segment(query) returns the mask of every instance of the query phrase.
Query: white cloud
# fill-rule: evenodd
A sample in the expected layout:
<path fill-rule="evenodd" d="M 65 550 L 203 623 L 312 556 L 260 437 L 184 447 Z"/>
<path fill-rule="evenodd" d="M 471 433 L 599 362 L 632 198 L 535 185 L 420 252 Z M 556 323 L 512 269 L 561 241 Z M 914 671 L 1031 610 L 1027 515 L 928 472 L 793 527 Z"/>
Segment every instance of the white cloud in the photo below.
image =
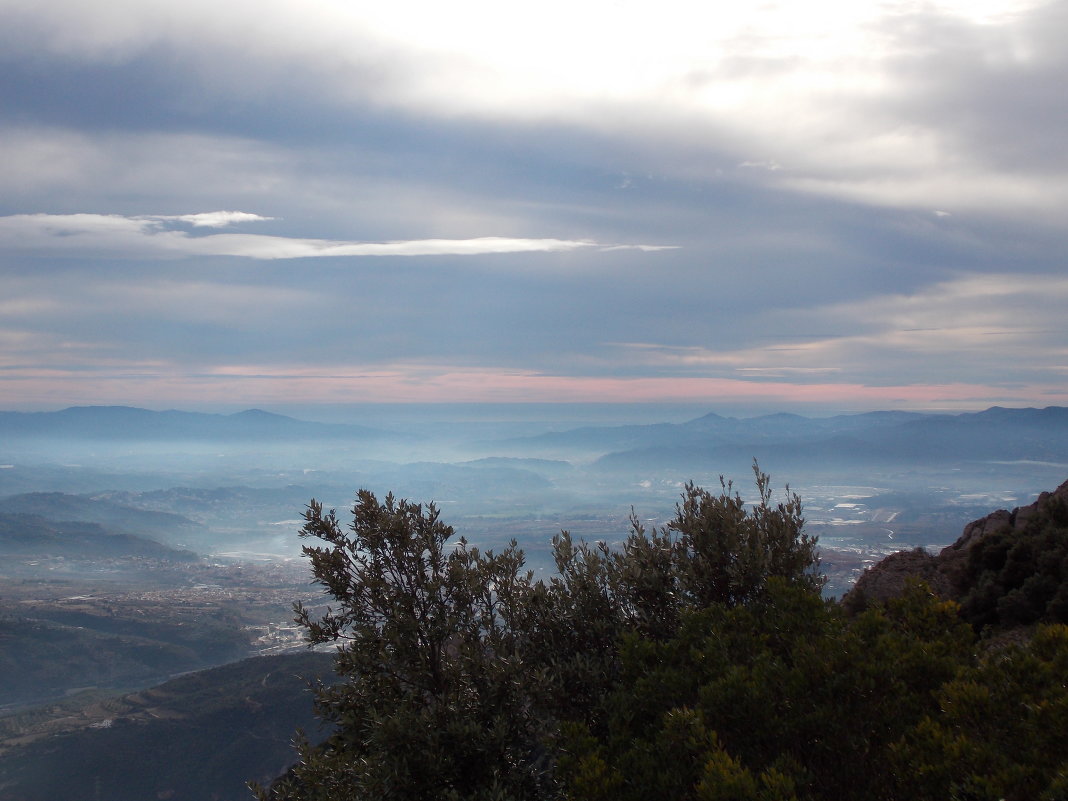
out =
<path fill-rule="evenodd" d="M 748 160 L 738 164 L 738 168 L 752 168 L 765 170 L 771 172 L 778 171 L 782 169 L 781 165 L 777 162 L 773 161 L 754 161 Z"/>
<path fill-rule="evenodd" d="M 247 222 L 269 221 L 276 218 L 262 216 L 250 213 L 235 211 L 217 211 L 173 216 L 157 215 L 148 215 L 136 218 L 157 221 L 166 221 L 170 220 L 189 223 L 196 227 L 210 227 L 214 228 L 223 227 L 236 223 Z"/>
<path fill-rule="evenodd" d="M 170 256 L 231 256 L 265 260 L 321 257 L 479 255 L 533 252 L 558 252 L 584 249 L 607 250 L 633 249 L 647 251 L 663 249 L 671 246 L 632 244 L 603 244 L 592 241 L 549 238 L 482 237 L 462 239 L 422 239 L 382 242 L 360 242 L 246 234 L 214 234 L 198 236 L 164 227 L 165 222 L 184 222 L 196 227 L 218 227 L 235 222 L 271 219 L 250 213 L 230 211 L 168 216 L 152 215 L 125 216 L 92 214 L 51 215 L 47 214 L 28 214 L 0 217 L 0 245 L 15 249 L 47 252 L 75 250 L 84 255 L 118 254 L 146 258 Z"/>

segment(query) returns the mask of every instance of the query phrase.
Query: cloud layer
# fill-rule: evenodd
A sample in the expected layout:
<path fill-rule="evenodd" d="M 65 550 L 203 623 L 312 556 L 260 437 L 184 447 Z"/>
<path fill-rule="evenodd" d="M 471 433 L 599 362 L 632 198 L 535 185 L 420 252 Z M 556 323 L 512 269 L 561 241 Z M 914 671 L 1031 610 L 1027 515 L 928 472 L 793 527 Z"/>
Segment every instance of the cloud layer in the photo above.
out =
<path fill-rule="evenodd" d="M 594 242 L 553 239 L 526 239 L 503 237 L 482 237 L 462 240 L 432 239 L 386 242 L 353 242 L 248 234 L 216 234 L 197 236 L 169 227 L 167 223 L 185 223 L 195 227 L 221 228 L 236 223 L 272 219 L 245 212 L 219 211 L 179 215 L 140 215 L 133 217 L 92 214 L 49 215 L 45 214 L 0 216 L 0 247 L 44 253 L 51 251 L 75 251 L 83 257 L 119 254 L 148 258 L 163 256 L 228 256 L 267 260 L 327 257 L 477 255 L 535 252 L 554 252 L 581 249 L 654 251 L 672 249 L 672 246 L 646 245 L 605 245 Z"/>
<path fill-rule="evenodd" d="M 528 7 L 471 0 L 445 5 L 406 0 L 373 6 L 316 0 L 175 4 L 0 0 L 0 393 L 10 407 L 96 402 L 388 400 L 703 400 L 748 398 L 823 409 L 921 405 L 930 408 L 1068 402 L 1068 332 L 1062 322 L 1068 181 L 1067 4 L 1025 0 L 772 3 L 744 6 L 604 0 Z"/>

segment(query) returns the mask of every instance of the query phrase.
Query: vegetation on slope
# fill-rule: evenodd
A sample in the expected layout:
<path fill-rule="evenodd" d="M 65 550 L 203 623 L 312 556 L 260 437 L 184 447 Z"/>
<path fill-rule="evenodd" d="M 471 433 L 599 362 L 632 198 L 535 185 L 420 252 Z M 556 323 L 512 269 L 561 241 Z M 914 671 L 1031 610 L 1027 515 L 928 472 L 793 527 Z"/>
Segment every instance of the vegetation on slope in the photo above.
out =
<path fill-rule="evenodd" d="M 1038 621 L 1068 623 L 1068 486 L 1053 494 L 1044 496 L 1034 506 L 1034 510 L 1019 526 L 1005 526 L 980 539 L 969 548 L 965 578 L 966 591 L 962 600 L 964 616 L 976 626 L 1014 626 L 1031 624 Z"/>
<path fill-rule="evenodd" d="M 750 509 L 727 484 L 717 496 L 689 485 L 669 526 L 647 533 L 637 521 L 622 548 L 576 542 L 565 532 L 554 542 L 558 576 L 543 584 L 522 571 L 522 555 L 514 545 L 500 554 L 478 553 L 439 520 L 437 510 L 360 491 L 349 527 L 312 502 L 302 535 L 320 541 L 305 548 L 316 576 L 336 605 L 320 620 L 298 609 L 312 642 L 341 642 L 335 666 L 343 681 L 317 691 L 318 714 L 335 728 L 323 746 L 301 744 L 299 761 L 282 780 L 260 793 L 261 799 L 668 799 L 1056 799 L 1068 797 L 1068 761 L 1061 741 L 1068 728 L 1068 627 L 1046 625 L 1019 645 L 989 649 L 955 602 L 941 599 L 914 581 L 902 596 L 851 615 L 839 603 L 820 598 L 815 543 L 805 535 L 797 496 L 773 505 L 767 477 L 757 471 L 759 501 Z M 1032 523 L 1051 543 L 1063 545 L 1064 529 L 1056 517 Z"/>
<path fill-rule="evenodd" d="M 331 657 L 325 654 L 308 653 L 254 658 L 181 677 L 156 687 L 126 696 L 97 698 L 81 711 L 71 701 L 68 720 L 42 724 L 39 732 L 27 720 L 23 737 L 13 737 L 0 718 L 0 797 L 8 801 L 70 801 L 170 799 L 177 801 L 238 801 L 251 797 L 244 781 L 250 776 L 266 779 L 283 771 L 292 752 L 293 728 L 304 727 L 315 737 L 320 731 L 312 714 L 307 682 L 330 671 Z M 97 721 L 77 725 L 77 719 Z"/>
<path fill-rule="evenodd" d="M 145 609 L 138 600 L 121 605 L 73 607 L 44 603 L 0 606 L 0 674 L 5 678 L 0 686 L 0 704 L 23 704 L 56 699 L 72 688 L 98 687 L 127 688 L 161 680 L 167 676 L 242 658 L 248 654 L 250 637 L 235 612 L 221 608 L 204 614 L 178 609 Z"/>

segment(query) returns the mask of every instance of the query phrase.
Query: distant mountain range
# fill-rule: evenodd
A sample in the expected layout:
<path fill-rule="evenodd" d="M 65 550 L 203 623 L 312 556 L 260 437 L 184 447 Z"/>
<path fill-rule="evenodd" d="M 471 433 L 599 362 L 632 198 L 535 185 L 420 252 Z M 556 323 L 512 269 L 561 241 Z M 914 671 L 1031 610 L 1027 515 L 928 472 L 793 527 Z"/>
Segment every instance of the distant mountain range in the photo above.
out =
<path fill-rule="evenodd" d="M 124 406 L 88 406 L 70 408 L 54 412 L 0 412 L 0 438 L 22 439 L 31 438 L 98 439 L 128 441 L 209 440 L 215 441 L 254 440 L 276 441 L 285 440 L 335 439 L 375 440 L 403 436 L 357 425 L 315 423 L 254 409 L 228 415 L 178 411 L 156 411 Z"/>
<path fill-rule="evenodd" d="M 776 460 L 779 464 L 801 461 L 811 464 L 821 460 L 862 464 L 911 461 L 928 465 L 965 460 L 1019 460 L 1068 462 L 1068 408 L 1058 407 L 1013 409 L 994 407 L 981 412 L 951 415 L 907 412 L 877 412 L 812 419 L 786 413 L 741 419 L 710 414 L 684 423 L 583 428 L 508 441 L 507 445 L 535 453 L 559 455 L 584 452 L 595 457 L 594 467 L 603 470 L 642 468 L 704 468 L 744 460 Z"/>
<path fill-rule="evenodd" d="M 134 508 L 108 499 L 54 492 L 37 492 L 0 497 L 0 555 L 27 557 L 61 556 L 68 559 L 90 560 L 139 556 L 157 559 L 184 561 L 197 558 L 188 548 L 204 544 L 211 536 L 205 527 L 184 516 L 168 512 Z"/>
<path fill-rule="evenodd" d="M 910 462 L 934 465 L 971 460 L 1068 462 L 1068 407 L 1010 408 L 994 407 L 978 413 L 948 414 L 888 411 L 817 418 L 782 413 L 743 419 L 710 414 L 682 423 L 587 427 L 473 444 L 475 451 L 492 458 L 469 461 L 465 465 L 498 468 L 513 467 L 546 475 L 557 472 L 562 463 L 532 458 L 580 459 L 603 471 L 658 468 L 686 470 L 716 468 L 726 464 L 773 460 L 779 465 L 810 465 L 815 463 L 870 464 Z M 395 433 L 357 425 L 315 423 L 257 410 L 227 415 L 112 407 L 74 407 L 53 413 L 0 412 L 0 443 L 22 441 L 223 442 L 271 443 L 325 441 L 420 444 L 415 434 Z M 434 434 L 422 434 L 428 443 Z"/>
<path fill-rule="evenodd" d="M 33 514 L 0 514 L 0 556 L 28 558 L 61 557 L 67 559 L 92 560 L 133 557 L 186 561 L 196 560 L 197 556 L 189 551 L 174 549 L 149 539 L 132 534 L 113 532 L 96 523 L 73 521 L 55 521 Z"/>
<path fill-rule="evenodd" d="M 0 514 L 13 514 L 36 515 L 52 520 L 96 523 L 118 531 L 165 539 L 179 532 L 192 532 L 201 528 L 197 523 L 186 517 L 174 513 L 139 509 L 103 498 L 93 498 L 56 492 L 35 492 L 8 496 L 0 498 Z"/>

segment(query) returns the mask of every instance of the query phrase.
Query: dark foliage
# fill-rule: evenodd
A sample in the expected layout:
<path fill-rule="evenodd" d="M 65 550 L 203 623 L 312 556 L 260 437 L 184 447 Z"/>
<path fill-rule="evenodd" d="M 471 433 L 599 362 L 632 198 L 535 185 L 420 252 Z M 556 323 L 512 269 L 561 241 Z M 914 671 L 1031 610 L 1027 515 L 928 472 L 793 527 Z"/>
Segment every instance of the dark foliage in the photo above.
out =
<path fill-rule="evenodd" d="M 962 602 L 965 617 L 977 627 L 990 625 L 1011 626 L 1043 622 L 1068 623 L 1068 503 L 1063 496 L 1049 496 L 1038 504 L 1037 510 L 1021 529 L 1014 530 L 1008 527 L 985 537 L 974 545 L 969 554 L 966 584 L 971 588 Z"/>
<path fill-rule="evenodd" d="M 337 605 L 317 620 L 299 605 L 296 612 L 312 643 L 340 642 L 334 668 L 346 681 L 318 690 L 317 710 L 336 729 L 323 746 L 300 745 L 300 763 L 262 797 L 313 799 L 547 799 L 562 793 L 554 759 L 562 720 L 605 721 L 603 703 L 621 677 L 620 638 L 631 631 L 670 637 L 686 612 L 714 605 L 734 605 L 762 598 L 769 576 L 812 593 L 818 591 L 814 541 L 803 534 L 800 501 L 792 495 L 785 504 L 771 505 L 768 477 L 756 471 L 760 500 L 751 512 L 727 483 L 718 497 L 690 484 L 671 524 L 648 537 L 637 521 L 622 551 L 574 542 L 566 531 L 554 542 L 559 575 L 547 584 L 535 583 L 514 543 L 501 554 L 479 553 L 439 520 L 438 510 L 388 496 L 382 503 L 370 492 L 360 491 L 347 529 L 313 500 L 301 535 L 325 544 L 304 546 L 314 575 Z"/>
<path fill-rule="evenodd" d="M 292 754 L 292 732 L 299 725 L 319 735 L 311 709 L 307 681 L 330 672 L 330 657 L 311 653 L 255 658 L 184 676 L 149 690 L 104 701 L 116 714 L 109 725 L 70 731 L 0 751 L 0 797 L 6 801 L 143 801 L 150 799 L 237 801 L 250 797 L 244 780 L 251 775 L 266 779 L 281 772 Z"/>
<path fill-rule="evenodd" d="M 243 657 L 248 654 L 248 636 L 238 621 L 222 615 L 213 620 L 200 620 L 194 627 L 177 621 L 113 617 L 53 609 L 35 610 L 35 617 L 23 616 L 15 607 L 16 614 L 0 616 L 0 704 L 27 703 L 61 696 L 70 687 L 128 687 L 162 680 L 178 672 L 196 670 Z M 62 644 L 62 658 L 57 658 L 57 644 Z"/>
<path fill-rule="evenodd" d="M 270 794 L 277 798 L 348 799 L 547 798 L 551 780 L 545 761 L 544 735 L 527 690 L 536 684 L 529 662 L 522 657 L 525 632 L 516 625 L 528 615 L 525 607 L 532 584 L 530 574 L 521 574 L 522 557 L 514 545 L 501 554 L 481 553 L 460 540 L 450 544 L 453 529 L 439 521 L 437 509 L 387 497 L 381 504 L 370 492 L 360 491 L 348 531 L 314 501 L 308 510 L 302 536 L 319 539 L 327 545 L 305 547 L 314 575 L 338 604 L 319 620 L 313 620 L 306 609 L 298 607 L 298 620 L 308 628 L 310 642 L 340 641 L 334 668 L 346 681 L 318 690 L 317 711 L 336 730 L 321 748 L 301 744 L 301 763 Z"/>
<path fill-rule="evenodd" d="M 772 504 L 768 478 L 756 469 L 758 501 L 749 508 L 726 482 L 717 496 L 689 484 L 670 524 L 647 533 L 636 519 L 622 548 L 574 541 L 566 531 L 553 541 L 558 574 L 546 583 L 532 581 L 514 544 L 498 556 L 471 548 L 438 519 L 437 509 L 360 492 L 347 530 L 313 501 L 302 534 L 326 544 L 304 547 L 315 574 L 336 605 L 318 620 L 297 607 L 311 642 L 341 642 L 334 664 L 343 681 L 318 691 L 318 714 L 336 728 L 322 747 L 301 744 L 299 763 L 260 798 L 295 801 L 359 801 L 363 799 L 586 799 L 761 800 L 1066 798 L 1068 764 L 1061 739 L 1068 727 L 1068 627 L 1042 628 L 1030 644 L 986 654 L 955 602 L 941 600 L 917 581 L 899 598 L 848 616 L 837 602 L 821 599 L 815 542 L 805 534 L 799 499 Z M 993 544 L 976 562 L 1002 582 L 994 604 L 1002 615 L 1014 591 L 1056 574 L 1062 512 L 1055 509 L 1024 546 Z M 1054 591 L 1037 619 L 1056 607 Z"/>

